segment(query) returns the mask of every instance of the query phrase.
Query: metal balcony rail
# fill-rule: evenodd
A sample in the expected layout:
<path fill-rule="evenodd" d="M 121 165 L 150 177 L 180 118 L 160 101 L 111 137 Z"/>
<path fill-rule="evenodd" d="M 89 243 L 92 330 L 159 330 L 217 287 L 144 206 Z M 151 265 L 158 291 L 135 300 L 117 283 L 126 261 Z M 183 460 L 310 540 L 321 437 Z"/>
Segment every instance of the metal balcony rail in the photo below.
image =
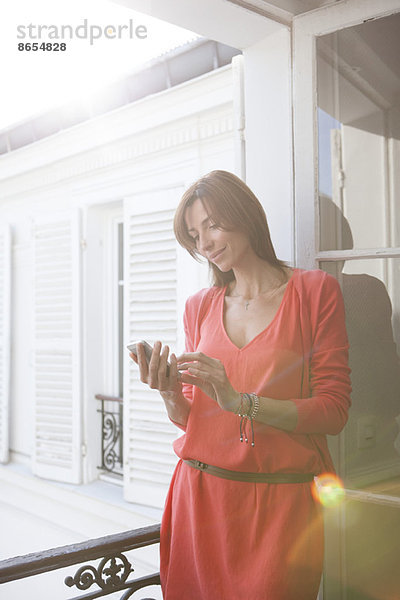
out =
<path fill-rule="evenodd" d="M 121 592 L 120 600 L 127 600 L 136 592 L 148 586 L 160 585 L 159 572 L 135 579 L 128 579 L 134 570 L 132 565 L 124 553 L 136 549 L 158 543 L 160 539 L 160 524 L 138 529 L 94 539 L 80 543 L 56 548 L 0 561 L 0 584 L 6 583 L 74 565 L 101 559 L 97 566 L 87 564 L 81 565 L 74 575 L 65 577 L 64 583 L 69 587 L 84 591 L 96 585 L 96 589 L 85 595 L 75 596 L 69 600 L 90 600 L 116 593 Z M 149 597 L 141 600 L 155 600 Z"/>
<path fill-rule="evenodd" d="M 98 393 L 95 398 L 101 402 L 101 407 L 98 411 L 101 415 L 101 422 L 102 432 L 101 441 L 101 464 L 100 469 L 118 476 L 122 478 L 123 472 L 123 399 L 118 397 L 106 396 Z"/>

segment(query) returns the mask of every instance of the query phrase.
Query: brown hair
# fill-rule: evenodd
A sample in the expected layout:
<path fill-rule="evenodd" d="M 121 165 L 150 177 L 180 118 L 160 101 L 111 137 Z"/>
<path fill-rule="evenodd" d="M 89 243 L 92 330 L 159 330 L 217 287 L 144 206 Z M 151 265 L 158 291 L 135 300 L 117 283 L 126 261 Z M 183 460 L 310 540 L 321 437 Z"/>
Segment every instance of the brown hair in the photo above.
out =
<path fill-rule="evenodd" d="M 193 238 L 189 235 L 185 219 L 186 209 L 191 206 L 196 199 L 200 199 L 204 205 L 210 217 L 221 229 L 239 231 L 246 235 L 256 255 L 266 261 L 271 265 L 283 270 L 285 263 L 277 258 L 271 240 L 267 220 L 263 207 L 255 195 L 243 181 L 232 173 L 221 170 L 216 170 L 207 174 L 191 185 L 183 195 L 175 214 L 174 223 L 174 228 L 176 239 L 195 259 L 200 260 Z M 234 279 L 233 270 L 222 272 L 215 264 L 208 262 L 213 278 L 213 285 L 222 287 Z"/>

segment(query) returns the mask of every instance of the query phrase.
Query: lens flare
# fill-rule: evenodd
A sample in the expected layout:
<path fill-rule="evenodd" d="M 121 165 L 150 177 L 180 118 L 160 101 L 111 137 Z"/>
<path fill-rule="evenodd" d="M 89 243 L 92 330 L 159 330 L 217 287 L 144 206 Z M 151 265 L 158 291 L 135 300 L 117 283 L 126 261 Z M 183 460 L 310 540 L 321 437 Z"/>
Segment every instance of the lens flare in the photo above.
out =
<path fill-rule="evenodd" d="M 342 481 L 337 475 L 330 473 L 324 473 L 315 478 L 312 487 L 312 493 L 314 498 L 324 506 L 328 507 L 337 505 L 344 499 L 345 493 L 344 487 Z"/>

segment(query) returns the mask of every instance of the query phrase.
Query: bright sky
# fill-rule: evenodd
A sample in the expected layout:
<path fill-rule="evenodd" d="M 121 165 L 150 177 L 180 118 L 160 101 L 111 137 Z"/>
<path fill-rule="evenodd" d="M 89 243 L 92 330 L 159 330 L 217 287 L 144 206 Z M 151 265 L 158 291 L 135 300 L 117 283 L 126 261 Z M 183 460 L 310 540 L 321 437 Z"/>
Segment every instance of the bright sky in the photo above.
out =
<path fill-rule="evenodd" d="M 0 49 L 1 55 L 0 72 L 2 92 L 0 96 L 0 130 L 31 116 L 71 101 L 90 99 L 91 95 L 98 94 L 102 87 L 126 74 L 148 60 L 197 37 L 195 34 L 134 11 L 108 0 L 69 0 L 65 2 L 50 0 L 13 0 L 2 7 L 0 23 Z M 55 29 L 42 29 L 42 39 L 29 39 L 27 26 L 31 24 L 35 26 L 32 32 L 37 36 L 39 25 L 57 25 L 59 32 L 62 25 L 71 25 L 73 29 L 84 24 L 86 18 L 88 30 L 92 26 L 100 27 L 111 26 L 110 36 L 118 33 L 118 26 L 134 24 L 130 29 L 134 32 L 137 26 L 144 25 L 147 29 L 147 39 L 130 38 L 127 27 L 120 29 L 121 38 L 108 39 L 103 35 L 91 45 L 89 39 L 49 39 L 50 31 L 54 34 Z M 67 51 L 18 51 L 18 43 L 36 42 L 40 45 L 43 41 L 52 43 L 66 41 Z M 24 26 L 25 39 L 17 39 L 17 26 Z M 80 32 L 85 33 L 82 26 Z"/>

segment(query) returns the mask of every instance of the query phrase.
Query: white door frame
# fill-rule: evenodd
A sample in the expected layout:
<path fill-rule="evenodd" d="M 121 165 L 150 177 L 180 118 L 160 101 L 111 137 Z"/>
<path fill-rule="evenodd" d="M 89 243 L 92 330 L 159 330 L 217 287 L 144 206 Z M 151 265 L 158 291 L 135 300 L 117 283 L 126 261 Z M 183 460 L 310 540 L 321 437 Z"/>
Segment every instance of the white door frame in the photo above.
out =
<path fill-rule="evenodd" d="M 318 268 L 320 261 L 381 257 L 400 257 L 400 248 L 320 251 L 319 236 L 318 154 L 317 98 L 316 55 L 316 38 L 348 27 L 358 25 L 369 19 L 381 18 L 400 11 L 400 0 L 382 0 L 378 3 L 374 0 L 347 0 L 295 17 L 293 21 L 293 85 L 294 151 L 295 223 L 295 248 L 296 264 L 306 268 Z M 342 533 L 346 518 L 345 511 L 340 508 L 327 516 L 327 536 L 329 540 L 326 549 L 325 556 L 332 578 L 337 584 L 321 590 L 320 598 L 343 600 L 347 599 L 346 584 L 345 548 Z M 336 436 L 331 440 L 330 447 L 340 475 L 343 468 L 344 450 L 344 436 Z M 369 492 L 347 490 L 349 497 L 362 501 L 371 501 Z M 398 499 L 393 499 L 393 503 L 398 506 Z M 375 501 L 381 502 L 376 495 Z"/>
<path fill-rule="evenodd" d="M 374 0 L 348 0 L 293 18 L 293 96 L 294 166 L 295 226 L 294 231 L 295 265 L 311 269 L 318 268 L 320 261 L 334 261 L 377 257 L 381 258 L 400 257 L 400 248 L 320 251 L 319 236 L 318 153 L 317 98 L 316 54 L 316 38 L 351 26 L 359 25 L 367 20 L 385 17 L 400 11 L 400 0 L 382 0 L 378 3 Z M 330 448 L 339 472 L 341 471 L 343 453 L 342 436 L 337 436 L 331 440 Z"/>

